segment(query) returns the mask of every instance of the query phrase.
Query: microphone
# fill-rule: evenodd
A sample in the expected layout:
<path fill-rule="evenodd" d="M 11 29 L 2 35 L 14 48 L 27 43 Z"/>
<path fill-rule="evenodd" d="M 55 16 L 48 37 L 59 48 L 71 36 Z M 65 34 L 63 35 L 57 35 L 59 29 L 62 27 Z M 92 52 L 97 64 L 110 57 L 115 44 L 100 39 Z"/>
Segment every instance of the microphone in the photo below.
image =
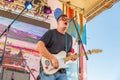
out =
<path fill-rule="evenodd" d="M 69 21 L 69 24 L 76 16 L 76 15 L 72 17 Z"/>

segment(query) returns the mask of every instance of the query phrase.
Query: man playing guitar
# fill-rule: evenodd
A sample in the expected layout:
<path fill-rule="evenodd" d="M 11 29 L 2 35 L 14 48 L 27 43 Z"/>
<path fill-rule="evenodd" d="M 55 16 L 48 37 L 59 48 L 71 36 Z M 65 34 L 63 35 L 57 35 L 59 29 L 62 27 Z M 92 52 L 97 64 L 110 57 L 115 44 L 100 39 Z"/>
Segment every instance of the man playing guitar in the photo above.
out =
<path fill-rule="evenodd" d="M 67 29 L 69 24 L 69 20 L 67 16 L 67 15 L 62 14 L 56 17 L 55 15 L 55 17 L 57 21 L 57 29 L 52 29 L 47 31 L 41 38 L 38 42 L 37 45 L 37 49 L 42 55 L 45 59 L 42 60 L 44 60 L 42 65 L 42 69 L 40 71 L 40 78 L 41 76 L 40 80 L 67 80 L 66 73 L 66 71 L 64 67 L 63 68 L 59 68 L 60 64 L 59 60 L 58 59 L 61 55 L 62 57 L 62 54 L 58 55 L 59 52 L 64 51 L 67 53 L 62 52 L 66 55 L 63 56 L 66 57 L 70 55 L 71 54 L 72 44 L 72 38 L 67 32 L 66 34 L 66 29 Z M 75 56 L 71 57 L 73 58 L 69 58 L 73 60 L 74 60 L 78 58 Z M 51 71 L 51 73 L 50 73 L 46 74 L 48 73 L 43 70 Z M 56 71 L 52 73 L 52 69 L 57 69 Z M 49 69 L 49 65 L 50 65 L 52 66 L 53 67 Z M 53 55 L 57 55 L 57 57 L 55 56 Z M 43 69 L 43 65 L 44 63 L 44 67 Z M 46 60 L 47 59 L 49 60 Z"/>

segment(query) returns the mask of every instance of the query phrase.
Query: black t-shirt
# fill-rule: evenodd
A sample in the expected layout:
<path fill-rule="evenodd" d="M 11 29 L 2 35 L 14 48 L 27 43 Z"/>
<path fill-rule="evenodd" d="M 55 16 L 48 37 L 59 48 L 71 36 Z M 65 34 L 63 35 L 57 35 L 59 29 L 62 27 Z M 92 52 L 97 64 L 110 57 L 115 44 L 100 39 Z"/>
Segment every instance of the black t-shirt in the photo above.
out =
<path fill-rule="evenodd" d="M 49 51 L 53 54 L 57 54 L 58 52 L 63 51 L 70 52 L 72 48 L 72 37 L 67 33 L 63 34 L 59 33 L 56 29 L 52 29 L 52 30 L 47 31 L 41 38 L 40 40 L 44 42 L 46 47 L 47 47 L 48 51 Z"/>

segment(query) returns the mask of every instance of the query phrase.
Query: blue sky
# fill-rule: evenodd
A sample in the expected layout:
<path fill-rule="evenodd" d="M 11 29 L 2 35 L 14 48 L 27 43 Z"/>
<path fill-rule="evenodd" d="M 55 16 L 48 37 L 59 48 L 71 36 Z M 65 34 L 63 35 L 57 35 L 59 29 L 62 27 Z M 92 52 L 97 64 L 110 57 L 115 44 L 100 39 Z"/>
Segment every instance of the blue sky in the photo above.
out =
<path fill-rule="evenodd" d="M 87 28 L 87 48 L 88 50 L 95 49 L 102 49 L 103 51 L 102 53 L 96 54 L 88 55 L 87 68 L 87 80 L 120 80 L 120 35 L 119 37 L 120 33 L 120 2 L 117 3 L 109 9 L 103 12 L 94 18 L 86 24 Z"/>

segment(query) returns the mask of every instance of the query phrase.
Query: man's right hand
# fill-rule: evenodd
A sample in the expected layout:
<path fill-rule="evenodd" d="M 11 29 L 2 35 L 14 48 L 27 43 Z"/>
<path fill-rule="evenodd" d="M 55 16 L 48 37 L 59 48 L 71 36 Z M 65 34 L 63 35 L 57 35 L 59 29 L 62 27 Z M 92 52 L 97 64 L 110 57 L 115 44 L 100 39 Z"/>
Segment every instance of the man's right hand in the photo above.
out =
<path fill-rule="evenodd" d="M 44 42 L 43 41 L 39 41 L 37 44 L 37 49 L 39 52 L 39 53 L 43 54 L 41 55 L 50 60 L 51 60 L 52 65 L 54 68 L 58 68 L 59 66 L 59 64 L 57 58 L 50 53 L 47 49 Z"/>
<path fill-rule="evenodd" d="M 56 57 L 52 57 L 51 62 L 53 67 L 57 69 L 59 67 L 59 63 Z"/>

